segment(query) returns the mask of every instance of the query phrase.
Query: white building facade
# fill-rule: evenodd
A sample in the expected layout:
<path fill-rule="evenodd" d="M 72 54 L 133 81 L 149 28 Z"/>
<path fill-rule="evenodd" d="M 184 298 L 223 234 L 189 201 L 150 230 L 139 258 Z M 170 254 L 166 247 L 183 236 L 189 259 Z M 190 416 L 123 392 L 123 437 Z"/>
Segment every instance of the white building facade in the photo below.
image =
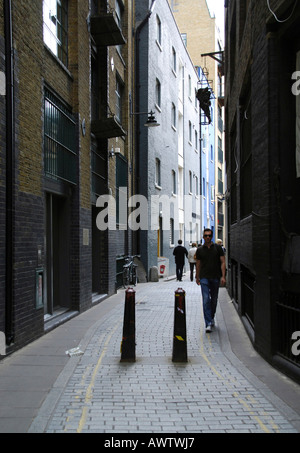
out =
<path fill-rule="evenodd" d="M 200 108 L 196 95 L 198 87 L 198 76 L 180 34 L 167 0 L 158 0 L 152 3 L 151 15 L 147 15 L 148 5 L 140 5 L 140 1 L 136 6 L 136 21 L 140 26 L 137 46 L 138 58 L 136 88 L 136 113 L 153 111 L 160 126 L 153 128 L 144 128 L 145 119 L 140 114 L 136 118 L 139 175 L 136 190 L 148 200 L 148 228 L 139 229 L 139 248 L 142 261 L 148 275 L 152 266 L 158 266 L 160 272 L 160 262 L 166 260 L 169 275 L 175 273 L 173 250 L 180 238 L 183 243 L 188 250 L 192 242 L 199 242 L 201 237 L 200 157 Z"/>

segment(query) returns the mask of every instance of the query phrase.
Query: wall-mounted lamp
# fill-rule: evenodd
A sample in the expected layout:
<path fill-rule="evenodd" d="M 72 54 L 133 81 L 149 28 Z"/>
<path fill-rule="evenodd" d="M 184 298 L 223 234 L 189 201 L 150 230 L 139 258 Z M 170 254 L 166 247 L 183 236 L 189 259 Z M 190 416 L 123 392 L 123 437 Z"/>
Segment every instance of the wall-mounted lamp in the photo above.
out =
<path fill-rule="evenodd" d="M 144 126 L 149 127 L 155 127 L 160 126 L 159 122 L 158 124 L 155 118 L 154 112 L 151 110 L 148 114 L 148 118 L 146 124 L 145 122 Z"/>
<path fill-rule="evenodd" d="M 152 110 L 149 112 L 135 112 L 137 113 L 132 112 L 131 115 L 131 116 L 136 115 L 148 114 L 148 118 L 145 124 L 143 125 L 146 127 L 156 127 L 161 125 L 156 121 L 154 112 Z"/>
<path fill-rule="evenodd" d="M 114 148 L 112 145 L 111 150 L 108 151 L 108 156 L 111 158 L 118 154 L 122 153 L 121 152 L 120 148 L 118 147 Z"/>

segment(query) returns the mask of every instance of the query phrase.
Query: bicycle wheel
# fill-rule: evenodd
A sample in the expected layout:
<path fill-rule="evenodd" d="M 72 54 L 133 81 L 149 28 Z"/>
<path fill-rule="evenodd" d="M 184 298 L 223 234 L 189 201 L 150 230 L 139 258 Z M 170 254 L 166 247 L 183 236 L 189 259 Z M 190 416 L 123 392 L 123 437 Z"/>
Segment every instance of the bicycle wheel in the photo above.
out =
<path fill-rule="evenodd" d="M 125 288 L 129 286 L 129 268 L 127 267 L 126 266 L 123 270 L 123 287 Z"/>

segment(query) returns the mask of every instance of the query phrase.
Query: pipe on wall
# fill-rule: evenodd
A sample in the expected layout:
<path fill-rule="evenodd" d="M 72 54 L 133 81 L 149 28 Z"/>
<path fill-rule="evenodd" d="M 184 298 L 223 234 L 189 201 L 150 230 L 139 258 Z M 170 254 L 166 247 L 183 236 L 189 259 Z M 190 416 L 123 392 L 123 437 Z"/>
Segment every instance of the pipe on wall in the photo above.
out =
<path fill-rule="evenodd" d="M 13 62 L 12 9 L 11 0 L 4 0 L 4 22 L 5 44 L 5 59 L 6 81 L 6 281 L 5 304 L 5 330 L 6 342 L 9 347 L 14 341 L 13 310 L 13 261 L 14 239 L 13 233 L 14 221 L 14 169 L 15 165 L 14 158 L 14 87 Z"/>

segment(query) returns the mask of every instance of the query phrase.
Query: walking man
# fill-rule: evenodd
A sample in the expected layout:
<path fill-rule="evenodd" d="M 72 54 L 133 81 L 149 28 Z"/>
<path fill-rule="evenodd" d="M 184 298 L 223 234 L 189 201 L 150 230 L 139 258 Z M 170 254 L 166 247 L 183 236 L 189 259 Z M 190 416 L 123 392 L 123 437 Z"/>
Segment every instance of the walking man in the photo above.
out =
<path fill-rule="evenodd" d="M 214 325 L 214 318 L 217 306 L 219 288 L 220 284 L 225 287 L 226 281 L 226 266 L 224 252 L 221 246 L 216 244 L 212 240 L 212 230 L 206 227 L 203 234 L 204 244 L 196 250 L 196 283 L 201 285 L 201 289 L 203 301 L 203 311 L 206 328 L 206 332 L 211 332 Z"/>
<path fill-rule="evenodd" d="M 196 259 L 195 257 L 197 249 L 197 245 L 196 243 L 192 243 L 192 247 L 188 252 L 188 259 L 190 267 L 190 281 L 193 281 L 194 268 L 196 267 Z"/>
<path fill-rule="evenodd" d="M 182 240 L 178 240 L 178 246 L 176 246 L 173 252 L 174 257 L 175 255 L 176 271 L 176 276 L 178 281 L 182 281 L 182 276 L 185 259 L 185 256 L 188 257 L 188 253 L 186 248 L 182 245 Z"/>

